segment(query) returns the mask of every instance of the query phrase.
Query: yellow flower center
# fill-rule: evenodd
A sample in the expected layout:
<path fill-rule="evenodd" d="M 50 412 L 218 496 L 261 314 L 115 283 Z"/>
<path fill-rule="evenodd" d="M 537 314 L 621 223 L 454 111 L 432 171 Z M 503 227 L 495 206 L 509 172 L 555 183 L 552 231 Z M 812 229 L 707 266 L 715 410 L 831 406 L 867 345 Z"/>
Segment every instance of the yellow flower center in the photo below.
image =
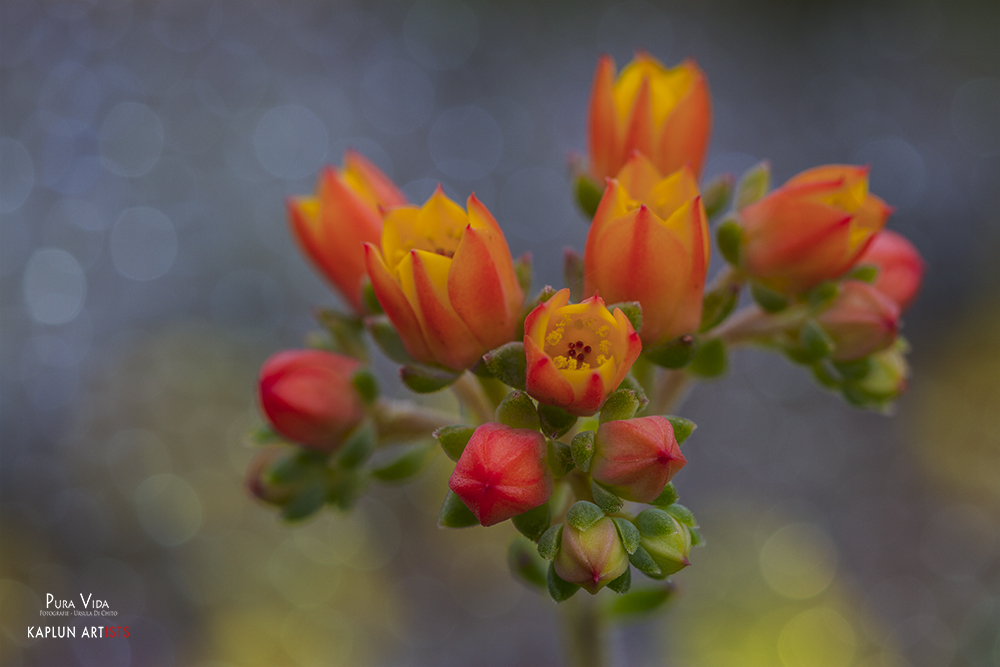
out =
<path fill-rule="evenodd" d="M 544 350 L 552 359 L 558 369 L 573 370 L 588 370 L 593 366 L 598 367 L 614 358 L 610 339 L 611 325 L 603 318 L 590 313 L 566 313 L 564 308 L 554 314 L 546 332 Z"/>

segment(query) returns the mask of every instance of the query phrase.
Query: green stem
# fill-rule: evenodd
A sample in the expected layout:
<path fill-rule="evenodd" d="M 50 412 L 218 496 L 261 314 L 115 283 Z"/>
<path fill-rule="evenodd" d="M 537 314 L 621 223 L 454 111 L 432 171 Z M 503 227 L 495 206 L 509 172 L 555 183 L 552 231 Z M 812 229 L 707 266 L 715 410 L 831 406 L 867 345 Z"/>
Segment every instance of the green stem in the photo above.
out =
<path fill-rule="evenodd" d="M 456 419 L 454 415 L 420 406 L 410 401 L 381 399 L 374 405 L 372 413 L 376 423 L 380 442 L 390 442 L 410 440 L 429 435 L 438 428 L 455 423 Z"/>
<path fill-rule="evenodd" d="M 768 313 L 755 304 L 739 311 L 710 332 L 712 338 L 721 338 L 728 346 L 744 344 L 767 338 L 801 325 L 809 317 L 809 310 L 805 305 L 793 306 L 777 313 Z"/>
<path fill-rule="evenodd" d="M 607 646 L 608 629 L 597 598 L 581 592 L 572 598 L 560 604 L 565 660 L 566 667 L 607 667 L 611 664 Z"/>
<path fill-rule="evenodd" d="M 450 387 L 461 405 L 467 409 L 475 420 L 477 426 L 494 420 L 495 411 L 482 386 L 474 375 L 467 371 Z"/>

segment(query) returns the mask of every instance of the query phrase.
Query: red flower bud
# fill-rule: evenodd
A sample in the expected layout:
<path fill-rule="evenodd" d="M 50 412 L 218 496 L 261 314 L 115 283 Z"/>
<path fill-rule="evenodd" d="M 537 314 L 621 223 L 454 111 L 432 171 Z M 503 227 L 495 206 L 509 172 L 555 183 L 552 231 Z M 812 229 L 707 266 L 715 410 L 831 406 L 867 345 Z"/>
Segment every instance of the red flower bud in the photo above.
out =
<path fill-rule="evenodd" d="M 553 490 L 553 475 L 546 465 L 546 440 L 539 432 L 529 429 L 512 428 L 498 423 L 488 423 L 477 428 L 465 448 L 449 481 L 449 487 L 470 509 L 482 525 L 490 526 L 539 506 L 547 501 Z"/>
<path fill-rule="evenodd" d="M 899 326 L 900 307 L 891 299 L 871 285 L 862 281 L 849 280 L 842 283 L 840 292 L 831 305 L 816 319 L 836 344 L 831 357 L 834 361 L 851 361 L 860 359 L 889 346 L 896 338 Z"/>
<path fill-rule="evenodd" d="M 288 350 L 273 355 L 263 364 L 259 378 L 259 403 L 274 431 L 303 446 L 324 451 L 332 451 L 339 445 L 343 437 L 365 417 L 364 405 L 352 383 L 352 375 L 361 366 L 361 362 L 347 356 L 319 350 Z"/>
<path fill-rule="evenodd" d="M 594 454 L 591 464 L 590 472 L 594 480 L 606 486 L 622 498 L 637 502 L 650 503 L 660 495 L 668 482 L 686 463 L 686 459 L 681 452 L 670 421 L 661 416 L 649 416 L 634 419 L 609 421 L 600 425 L 596 433 Z"/>
<path fill-rule="evenodd" d="M 911 305 L 919 290 L 925 269 L 925 262 L 915 247 L 904 236 L 889 230 L 882 230 L 874 239 L 858 260 L 858 265 L 872 265 L 878 268 L 879 272 L 874 284 L 877 289 L 897 303 L 901 310 L 905 310 Z"/>
<path fill-rule="evenodd" d="M 553 563 L 556 573 L 565 581 L 579 585 L 592 594 L 596 594 L 603 586 L 623 575 L 629 566 L 628 554 L 622 544 L 616 528 L 611 518 L 605 517 L 597 521 L 586 530 L 580 530 L 568 523 L 564 525 L 559 549 Z"/>

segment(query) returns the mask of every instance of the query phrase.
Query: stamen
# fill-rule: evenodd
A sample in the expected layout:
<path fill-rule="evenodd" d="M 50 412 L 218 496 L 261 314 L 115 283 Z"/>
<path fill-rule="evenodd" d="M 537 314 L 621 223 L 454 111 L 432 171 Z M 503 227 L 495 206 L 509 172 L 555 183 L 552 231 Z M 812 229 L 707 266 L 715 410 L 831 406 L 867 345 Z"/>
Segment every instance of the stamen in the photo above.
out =
<path fill-rule="evenodd" d="M 589 345 L 588 345 L 584 347 L 584 352 L 586 353 L 590 353 L 592 350 L 591 346 Z"/>

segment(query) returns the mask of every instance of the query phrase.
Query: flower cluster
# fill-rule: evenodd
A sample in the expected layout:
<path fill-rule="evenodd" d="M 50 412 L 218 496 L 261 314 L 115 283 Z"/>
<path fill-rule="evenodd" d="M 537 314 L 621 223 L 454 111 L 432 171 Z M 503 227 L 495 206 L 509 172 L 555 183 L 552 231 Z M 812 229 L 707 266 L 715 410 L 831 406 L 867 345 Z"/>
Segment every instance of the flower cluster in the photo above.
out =
<path fill-rule="evenodd" d="M 348 152 L 343 167 L 323 170 L 314 196 L 289 199 L 290 226 L 308 258 L 338 292 L 350 311 L 319 310 L 320 332 L 311 349 L 280 352 L 263 364 L 258 397 L 267 424 L 257 438 L 267 443 L 248 470 L 249 490 L 291 519 L 306 517 L 327 503 L 348 508 L 369 483 L 411 478 L 440 447 L 455 463 L 438 521 L 442 527 L 491 526 L 508 520 L 537 547 L 512 546 L 514 573 L 562 601 L 581 588 L 593 594 L 605 586 L 625 594 L 634 569 L 657 581 L 688 566 L 691 547 L 702 542 L 693 514 L 680 503 L 672 479 L 687 463 L 681 447 L 695 426 L 685 419 L 664 414 L 689 380 L 724 373 L 729 349 L 747 343 L 777 349 L 857 407 L 886 409 L 907 385 L 906 344 L 899 336 L 901 312 L 913 303 L 923 277 L 924 261 L 906 238 L 884 228 L 892 209 L 869 190 L 867 167 L 830 165 L 808 169 L 771 192 L 768 164 L 700 184 L 712 123 L 707 78 L 692 61 L 668 68 L 643 52 L 617 74 L 610 57 L 598 62 L 588 113 L 589 162 L 576 170 L 578 200 L 591 222 L 582 256 L 567 249 L 564 290 L 546 286 L 529 299 L 531 263 L 512 259 L 501 225 L 473 193 L 463 206 L 448 198 L 440 186 L 423 205 L 410 204 L 393 181 L 357 153 Z M 460 403 L 463 423 L 410 403 L 382 399 L 368 365 L 370 340 L 401 366 L 400 379 L 417 394 L 451 387 Z M 707 286 L 713 224 L 716 247 L 728 264 Z M 733 314 L 745 286 L 756 303 Z"/>

